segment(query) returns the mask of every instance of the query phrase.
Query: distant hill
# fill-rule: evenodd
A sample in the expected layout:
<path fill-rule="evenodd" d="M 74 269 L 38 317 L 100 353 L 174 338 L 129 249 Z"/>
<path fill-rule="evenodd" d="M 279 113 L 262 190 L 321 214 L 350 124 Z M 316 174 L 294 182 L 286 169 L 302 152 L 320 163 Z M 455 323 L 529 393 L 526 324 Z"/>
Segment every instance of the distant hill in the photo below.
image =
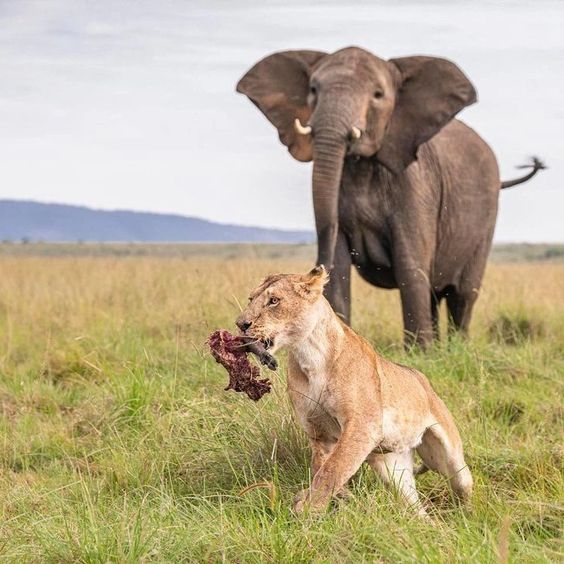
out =
<path fill-rule="evenodd" d="M 241 242 L 290 243 L 314 242 L 314 233 L 309 231 L 297 231 L 241 226 L 217 223 L 197 218 L 178 215 L 125 211 L 107 211 L 78 206 L 11 200 L 0 200 L 0 240 L 15 241 L 78 242 Z"/>

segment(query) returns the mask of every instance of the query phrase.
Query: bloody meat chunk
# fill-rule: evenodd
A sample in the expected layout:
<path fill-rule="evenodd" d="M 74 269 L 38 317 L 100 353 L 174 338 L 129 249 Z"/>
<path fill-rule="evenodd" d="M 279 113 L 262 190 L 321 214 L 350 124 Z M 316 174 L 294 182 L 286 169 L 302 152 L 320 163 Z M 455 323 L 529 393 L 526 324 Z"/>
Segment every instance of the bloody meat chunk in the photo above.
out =
<path fill-rule="evenodd" d="M 276 369 L 278 362 L 269 354 L 261 343 L 247 337 L 233 335 L 226 330 L 217 330 L 209 336 L 207 343 L 215 360 L 225 368 L 229 375 L 229 383 L 225 390 L 232 389 L 237 392 L 245 392 L 250 399 L 257 401 L 265 394 L 270 392 L 271 384 L 269 379 L 259 379 L 260 371 L 258 367 L 250 363 L 247 355 L 249 351 L 257 356 L 263 364 L 272 370 Z"/>

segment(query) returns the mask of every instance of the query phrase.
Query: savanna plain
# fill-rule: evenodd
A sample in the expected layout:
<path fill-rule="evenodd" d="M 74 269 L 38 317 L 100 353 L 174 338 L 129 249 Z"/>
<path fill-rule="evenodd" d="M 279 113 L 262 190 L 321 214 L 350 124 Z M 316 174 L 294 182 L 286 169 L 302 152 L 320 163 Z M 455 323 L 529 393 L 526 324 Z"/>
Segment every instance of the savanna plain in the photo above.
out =
<path fill-rule="evenodd" d="M 353 327 L 385 356 L 423 371 L 455 415 L 476 485 L 472 507 L 462 508 L 455 505 L 443 478 L 430 472 L 418 478 L 418 486 L 433 521 L 421 522 L 396 501 L 394 493 L 383 488 L 367 466 L 352 481 L 352 498 L 335 505 L 324 517 L 292 515 L 292 496 L 310 481 L 308 442 L 293 420 L 285 389 L 285 356 L 273 377 L 273 391 L 256 404 L 240 394 L 223 391 L 228 377 L 206 350 L 206 336 L 217 328 L 235 329 L 233 321 L 251 289 L 268 273 L 305 271 L 312 266 L 312 247 L 154 247 L 0 245 L 0 561 L 105 562 L 171 561 L 238 562 L 556 562 L 564 560 L 562 540 L 563 500 L 564 265 L 557 250 L 532 263 L 504 255 L 489 264 L 468 340 L 445 338 L 427 353 L 403 350 L 398 293 L 371 288 L 356 275 L 353 282 Z"/>

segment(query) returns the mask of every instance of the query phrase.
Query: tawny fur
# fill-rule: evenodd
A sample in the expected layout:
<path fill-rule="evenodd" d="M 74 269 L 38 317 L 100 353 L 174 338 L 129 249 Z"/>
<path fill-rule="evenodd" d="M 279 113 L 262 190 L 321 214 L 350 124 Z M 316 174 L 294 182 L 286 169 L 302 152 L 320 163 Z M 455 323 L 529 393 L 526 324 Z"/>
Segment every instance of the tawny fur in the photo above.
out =
<path fill-rule="evenodd" d="M 416 450 L 423 460 L 424 466 L 447 477 L 455 494 L 464 501 L 469 499 L 472 489 L 472 477 L 464 459 L 461 439 L 451 414 L 423 374 L 415 370 L 389 361 L 377 354 L 367 342 L 338 318 L 322 293 L 329 276 L 321 266 L 304 275 L 275 275 L 266 279 L 251 295 L 249 304 L 236 322 L 247 334 L 271 343 L 271 353 L 284 347 L 289 352 L 288 391 L 298 420 L 309 438 L 312 452 L 311 472 L 313 477 L 310 488 L 297 495 L 295 511 L 324 508 L 332 496 L 343 493 L 348 481 L 366 460 L 385 483 L 397 489 L 403 499 L 421 515 L 426 515 L 415 488 L 413 457 Z"/>

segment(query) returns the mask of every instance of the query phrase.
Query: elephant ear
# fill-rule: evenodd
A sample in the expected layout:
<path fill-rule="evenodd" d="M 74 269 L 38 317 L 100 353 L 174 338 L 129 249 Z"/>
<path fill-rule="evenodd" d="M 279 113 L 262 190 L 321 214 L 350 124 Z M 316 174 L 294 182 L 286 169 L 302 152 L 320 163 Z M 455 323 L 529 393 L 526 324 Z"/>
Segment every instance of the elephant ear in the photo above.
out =
<path fill-rule="evenodd" d="M 417 158 L 418 146 L 427 141 L 443 127 L 461 110 L 477 100 L 476 92 L 472 84 L 460 69 L 450 61 L 440 58 L 421 56 L 405 57 L 389 60 L 399 71 L 400 76 L 395 105 L 381 149 L 377 152 L 377 159 L 392 172 L 399 173 Z"/>
<path fill-rule="evenodd" d="M 246 95 L 264 114 L 267 118 L 278 130 L 280 140 L 297 160 L 305 162 L 312 160 L 313 150 L 311 136 L 298 134 L 294 128 L 294 122 L 297 117 L 305 126 L 312 114 L 307 102 L 309 91 L 309 78 L 313 67 L 327 54 L 319 51 L 300 50 L 279 52 L 266 57 L 253 66 L 240 80 L 237 85 L 237 91 Z"/>

